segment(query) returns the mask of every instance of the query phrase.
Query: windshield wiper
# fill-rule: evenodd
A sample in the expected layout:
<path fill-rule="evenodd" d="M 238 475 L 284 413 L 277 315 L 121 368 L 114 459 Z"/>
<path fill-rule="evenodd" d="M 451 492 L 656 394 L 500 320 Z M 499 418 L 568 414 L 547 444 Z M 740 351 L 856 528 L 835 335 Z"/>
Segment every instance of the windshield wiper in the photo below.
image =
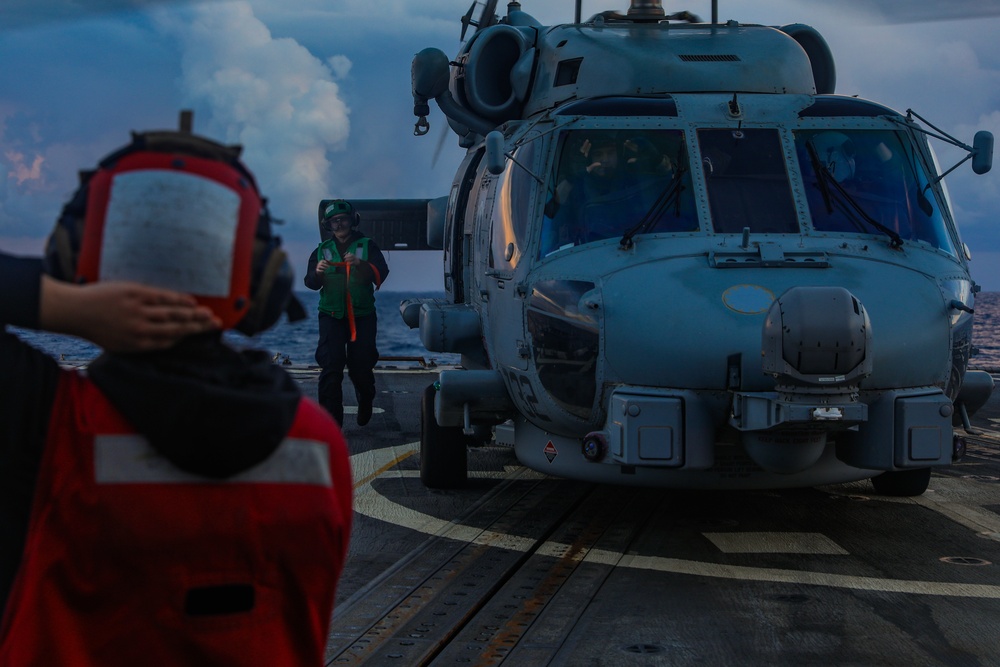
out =
<path fill-rule="evenodd" d="M 825 168 L 819 159 L 817 152 L 811 140 L 806 142 L 806 146 L 809 153 L 814 170 L 817 174 L 817 183 L 823 197 L 823 200 L 828 214 L 832 214 L 834 210 L 827 180 L 820 175 L 826 173 Z"/>
<path fill-rule="evenodd" d="M 620 247 L 627 250 L 633 246 L 633 237 L 640 232 L 645 233 L 651 229 L 664 213 L 668 206 L 674 203 L 678 217 L 680 209 L 680 193 L 685 189 L 681 182 L 685 170 L 684 166 L 678 166 L 668 183 L 661 192 L 654 203 L 638 223 L 626 231 L 620 240 Z"/>
<path fill-rule="evenodd" d="M 890 248 L 897 249 L 903 246 L 902 237 L 894 230 L 876 221 L 830 172 L 820 160 L 810 140 L 807 145 L 817 178 L 817 184 L 823 195 L 828 213 L 833 213 L 832 196 L 836 192 L 838 200 L 842 206 L 846 204 L 867 224 L 890 237 Z M 829 188 L 833 185 L 833 191 Z"/>

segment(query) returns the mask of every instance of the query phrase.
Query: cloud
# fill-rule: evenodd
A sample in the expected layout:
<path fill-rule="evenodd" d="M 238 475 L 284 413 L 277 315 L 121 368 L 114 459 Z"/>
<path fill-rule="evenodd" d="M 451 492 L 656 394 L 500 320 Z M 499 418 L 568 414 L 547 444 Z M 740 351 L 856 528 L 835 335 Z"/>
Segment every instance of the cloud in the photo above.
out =
<path fill-rule="evenodd" d="M 270 198 L 272 210 L 279 218 L 311 220 L 317 202 L 329 190 L 331 176 L 329 154 L 343 149 L 350 132 L 350 111 L 335 80 L 350 71 L 351 61 L 345 56 L 334 57 L 337 71 L 291 38 L 275 38 L 247 2 L 202 4 L 182 13 L 161 13 L 157 22 L 162 30 L 176 40 L 181 53 L 180 89 L 183 100 L 195 110 L 195 132 L 222 141 L 244 145 L 243 161 L 254 171 L 265 195 Z"/>
<path fill-rule="evenodd" d="M 430 135 L 414 138 L 409 64 L 415 52 L 432 45 L 453 57 L 459 50 L 460 19 L 473 0 L 385 0 L 376 7 L 368 0 L 214 0 L 210 2 L 143 0 L 153 10 L 137 10 L 135 0 L 13 0 L 0 7 L 0 100 L 0 169 L 9 176 L 0 183 L 0 235 L 44 235 L 76 183 L 76 169 L 92 167 L 100 157 L 128 141 L 128 131 L 176 127 L 177 112 L 184 107 L 195 110 L 195 132 L 221 141 L 245 145 L 244 159 L 255 172 L 275 215 L 291 223 L 281 231 L 287 242 L 315 243 L 315 203 L 323 197 L 436 197 L 447 193 L 463 152 L 436 106 L 432 107 Z M 838 66 L 838 91 L 867 98 L 901 110 L 911 108 L 968 144 L 977 129 L 1000 130 L 1000 50 L 995 48 L 996 19 L 887 26 L 881 18 L 890 0 L 849 0 L 835 5 L 817 0 L 760 0 L 754 3 L 721 2 L 720 19 L 772 25 L 800 22 L 814 26 L 829 42 Z M 986 223 L 1000 206 L 1000 168 L 978 177 L 965 164 L 946 178 L 964 238 L 975 252 L 1000 250 L 1000 229 Z M 525 0 L 522 7 L 545 25 L 572 20 L 574 3 Z M 610 8 L 625 9 L 629 0 L 583 0 L 583 18 Z M 664 3 L 668 11 L 683 8 L 709 19 L 710 0 L 693 0 L 683 5 Z M 945 169 L 965 154 L 933 141 Z M 924 0 L 909 4 L 912 11 L 940 6 Z M 443 151 L 432 169 L 440 135 L 445 134 Z M 496 12 L 505 14 L 506 2 L 499 2 Z"/>
<path fill-rule="evenodd" d="M 77 170 L 93 167 L 102 156 L 128 141 L 129 131 L 175 126 L 178 107 L 172 82 L 176 75 L 171 46 L 151 31 L 141 15 L 130 13 L 119 17 L 103 11 L 97 15 L 81 21 L 55 20 L 32 23 L 30 28 L 14 30 L 5 22 L 0 22 L 0 61 L 6 65 L 0 71 L 0 166 L 4 175 L 14 173 L 0 184 L 0 233 L 5 237 L 46 236 L 59 210 L 77 185 Z M 40 0 L 36 11 L 41 12 L 48 6 Z M 6 8 L 0 11 L 0 19 L 7 19 Z"/>
<path fill-rule="evenodd" d="M 327 59 L 327 63 L 337 79 L 343 79 L 347 77 L 350 72 L 352 64 L 350 60 L 346 56 L 340 55 L 334 55 Z"/>
<path fill-rule="evenodd" d="M 44 159 L 41 155 L 35 155 L 29 166 L 26 162 L 24 154 L 13 150 L 9 150 L 5 152 L 5 156 L 10 162 L 12 166 L 8 173 L 8 178 L 14 179 L 19 187 L 26 181 L 38 181 L 41 177 L 41 169 Z"/>

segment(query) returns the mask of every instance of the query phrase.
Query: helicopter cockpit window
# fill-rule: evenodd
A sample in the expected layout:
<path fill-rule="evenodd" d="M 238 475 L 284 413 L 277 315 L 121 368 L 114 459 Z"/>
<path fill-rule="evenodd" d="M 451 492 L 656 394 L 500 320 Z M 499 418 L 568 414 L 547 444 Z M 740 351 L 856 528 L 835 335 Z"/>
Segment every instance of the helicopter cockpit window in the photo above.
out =
<path fill-rule="evenodd" d="M 537 184 L 536 180 L 529 170 L 534 168 L 535 147 L 537 142 L 529 141 L 518 148 L 509 162 L 499 187 L 500 193 L 496 212 L 494 216 L 491 252 L 489 260 L 491 268 L 512 269 L 516 267 L 520 259 L 525 241 L 530 213 L 531 196 Z"/>
<path fill-rule="evenodd" d="M 904 133 L 890 130 L 831 130 L 825 129 L 795 132 L 796 147 L 814 228 L 818 231 L 872 234 L 884 234 L 900 241 L 924 241 L 953 255 L 957 254 L 956 247 L 914 148 Z"/>
<path fill-rule="evenodd" d="M 740 233 L 745 228 L 757 233 L 798 233 L 799 229 L 787 171 L 777 129 L 703 129 L 698 131 L 698 139 L 714 229 L 718 233 Z"/>
<path fill-rule="evenodd" d="M 540 382 L 553 399 L 564 409 L 580 418 L 588 418 L 591 414 L 596 393 L 596 362 L 600 352 L 599 326 L 593 314 L 581 309 L 579 305 L 584 295 L 596 287 L 592 282 L 573 280 L 545 280 L 534 284 L 528 301 L 527 324 L 532 343 L 532 354 Z"/>
<path fill-rule="evenodd" d="M 611 238 L 618 239 L 635 227 L 638 234 L 698 231 L 698 225 L 683 134 L 681 130 L 573 130 L 562 134 L 546 195 L 539 257 L 544 257 L 567 247 Z"/>

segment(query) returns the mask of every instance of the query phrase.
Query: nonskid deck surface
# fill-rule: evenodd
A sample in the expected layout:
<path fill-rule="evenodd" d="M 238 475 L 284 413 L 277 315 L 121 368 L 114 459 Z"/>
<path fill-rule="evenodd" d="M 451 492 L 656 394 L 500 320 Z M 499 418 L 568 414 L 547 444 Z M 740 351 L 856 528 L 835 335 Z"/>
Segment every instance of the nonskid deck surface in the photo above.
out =
<path fill-rule="evenodd" d="M 358 427 L 348 406 L 344 429 L 352 452 L 356 513 L 350 555 L 342 578 L 327 650 L 328 665 L 804 665 L 998 665 L 994 644 L 1000 632 L 1000 447 L 1000 400 L 993 400 L 972 419 L 981 432 L 969 436 L 968 455 L 958 464 L 935 472 L 925 495 L 907 499 L 877 497 L 868 481 L 813 489 L 759 492 L 702 492 L 627 488 L 554 479 L 519 467 L 508 448 L 490 446 L 469 450 L 470 485 L 457 491 L 429 491 L 418 480 L 420 394 L 436 373 L 406 364 L 396 368 L 379 368 L 375 416 L 367 427 Z M 306 391 L 315 393 L 315 371 L 291 369 Z"/>

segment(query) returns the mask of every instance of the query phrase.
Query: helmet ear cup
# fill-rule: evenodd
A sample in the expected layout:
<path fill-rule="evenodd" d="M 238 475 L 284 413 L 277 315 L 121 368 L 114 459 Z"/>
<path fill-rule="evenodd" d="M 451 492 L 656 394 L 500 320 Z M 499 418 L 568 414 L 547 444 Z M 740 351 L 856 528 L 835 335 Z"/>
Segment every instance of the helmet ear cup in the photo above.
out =
<path fill-rule="evenodd" d="M 352 229 L 356 229 L 360 225 L 361 219 L 360 213 L 355 212 L 353 217 L 353 221 L 351 227 Z"/>
<path fill-rule="evenodd" d="M 257 238 L 254 242 L 251 281 L 251 303 L 248 311 L 234 328 L 250 337 L 274 325 L 286 309 L 291 295 L 293 279 L 292 271 L 287 255 L 275 238 L 265 240 Z"/>
<path fill-rule="evenodd" d="M 74 282 L 80 245 L 79 239 L 82 225 L 82 219 L 70 220 L 64 215 L 47 239 L 43 264 L 45 273 L 59 280 L 66 282 Z"/>
<path fill-rule="evenodd" d="M 81 184 L 72 197 L 64 206 L 53 230 L 46 242 L 43 264 L 44 271 L 56 279 L 67 282 L 75 282 L 86 216 L 87 200 L 87 185 L 93 172 L 85 171 L 80 173 Z"/>

